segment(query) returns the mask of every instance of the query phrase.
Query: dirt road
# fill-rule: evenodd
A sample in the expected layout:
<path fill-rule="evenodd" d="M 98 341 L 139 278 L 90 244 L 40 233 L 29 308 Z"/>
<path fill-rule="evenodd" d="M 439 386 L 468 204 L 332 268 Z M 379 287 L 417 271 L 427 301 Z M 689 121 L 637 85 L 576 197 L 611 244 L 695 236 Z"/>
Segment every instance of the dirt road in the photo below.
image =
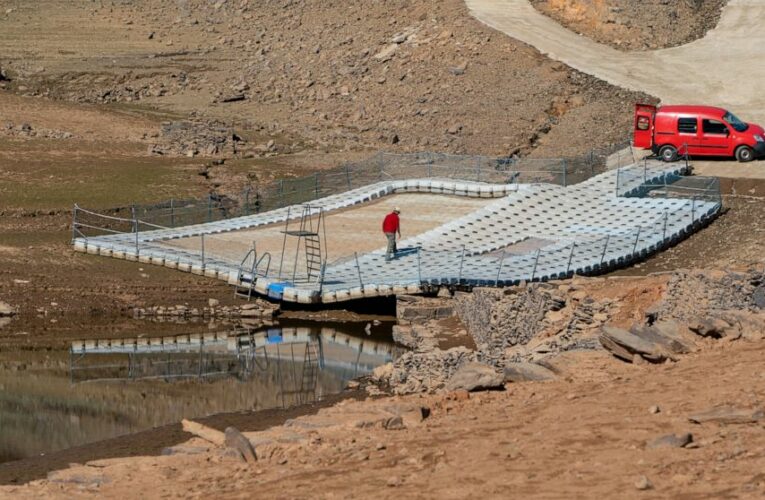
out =
<path fill-rule="evenodd" d="M 623 52 L 570 31 L 539 12 L 526 0 L 465 0 L 471 13 L 482 22 L 508 35 L 531 45 L 550 57 L 581 71 L 618 86 L 654 95 L 669 103 L 699 102 L 726 106 L 738 112 L 746 121 L 765 122 L 765 94 L 762 90 L 762 83 L 765 79 L 765 66 L 757 63 L 765 53 L 765 32 L 761 29 L 765 21 L 765 7 L 762 3 L 743 0 L 731 0 L 723 10 L 718 26 L 700 40 L 674 48 L 644 52 Z"/>

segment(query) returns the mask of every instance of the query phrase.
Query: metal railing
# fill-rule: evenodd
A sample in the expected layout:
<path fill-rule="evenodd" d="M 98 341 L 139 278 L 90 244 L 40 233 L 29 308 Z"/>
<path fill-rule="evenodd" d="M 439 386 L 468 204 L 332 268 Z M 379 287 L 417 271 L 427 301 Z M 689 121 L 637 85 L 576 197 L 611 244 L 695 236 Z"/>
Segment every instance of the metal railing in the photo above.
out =
<path fill-rule="evenodd" d="M 449 154 L 427 152 L 417 153 L 391 153 L 381 152 L 364 160 L 350 163 L 295 179 L 280 179 L 261 186 L 247 186 L 234 198 L 212 194 L 199 199 L 173 199 L 151 204 L 131 204 L 97 211 L 83 209 L 75 204 L 73 216 L 74 237 L 86 237 L 107 234 L 134 232 L 134 227 L 128 224 L 116 225 L 116 221 L 135 223 L 141 228 L 171 228 L 198 224 L 259 213 L 308 202 L 382 181 L 421 178 L 455 179 L 491 183 L 550 183 L 564 186 L 577 183 L 634 159 L 628 141 L 607 148 L 597 149 L 576 157 L 543 159 Z"/>
<path fill-rule="evenodd" d="M 705 224 L 717 215 L 722 204 L 719 192 L 719 184 L 711 183 L 702 193 L 694 187 L 683 193 L 685 200 L 682 207 L 665 211 L 650 222 L 625 231 L 609 233 L 599 237 L 595 234 L 578 236 L 574 241 L 553 244 L 523 253 L 513 253 L 512 247 L 486 254 L 471 255 L 464 247 L 447 250 L 425 250 L 421 248 L 402 249 L 398 253 L 393 265 L 385 263 L 385 254 L 350 255 L 327 264 L 316 286 L 321 291 L 343 290 L 370 285 L 404 286 L 408 285 L 429 286 L 451 285 L 460 286 L 508 286 L 524 281 L 536 281 L 568 278 L 576 274 L 588 275 L 601 273 L 643 258 L 672 244 L 686 236 L 700 224 Z"/>

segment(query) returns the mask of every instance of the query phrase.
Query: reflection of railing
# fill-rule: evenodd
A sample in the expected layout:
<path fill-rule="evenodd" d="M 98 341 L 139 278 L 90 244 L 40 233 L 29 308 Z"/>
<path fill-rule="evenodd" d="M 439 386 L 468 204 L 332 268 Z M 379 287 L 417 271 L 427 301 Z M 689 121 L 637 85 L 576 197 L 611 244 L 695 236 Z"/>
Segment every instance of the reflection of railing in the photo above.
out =
<path fill-rule="evenodd" d="M 206 379 L 224 377 L 233 377 L 244 380 L 268 369 L 284 370 L 279 364 L 287 363 L 287 369 L 300 371 L 302 375 L 296 378 L 296 389 L 314 386 L 320 370 L 328 368 L 345 372 L 349 367 L 354 374 L 366 373 L 375 367 L 392 359 L 394 348 L 392 344 L 346 335 L 332 328 L 271 328 L 266 331 L 242 329 L 226 333 L 187 334 L 152 338 L 123 338 L 73 341 L 70 351 L 70 373 L 72 382 L 98 381 L 124 379 L 132 380 L 145 379 Z"/>

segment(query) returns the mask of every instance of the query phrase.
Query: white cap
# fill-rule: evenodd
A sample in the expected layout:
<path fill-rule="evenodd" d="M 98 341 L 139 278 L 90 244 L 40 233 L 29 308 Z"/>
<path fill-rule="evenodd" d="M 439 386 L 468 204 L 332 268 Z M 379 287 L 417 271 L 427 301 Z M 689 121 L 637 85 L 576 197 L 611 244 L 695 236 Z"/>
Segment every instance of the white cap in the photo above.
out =
<path fill-rule="evenodd" d="M 399 207 L 395 207 L 393 210 L 394 212 L 398 213 L 402 212 L 401 211 Z"/>

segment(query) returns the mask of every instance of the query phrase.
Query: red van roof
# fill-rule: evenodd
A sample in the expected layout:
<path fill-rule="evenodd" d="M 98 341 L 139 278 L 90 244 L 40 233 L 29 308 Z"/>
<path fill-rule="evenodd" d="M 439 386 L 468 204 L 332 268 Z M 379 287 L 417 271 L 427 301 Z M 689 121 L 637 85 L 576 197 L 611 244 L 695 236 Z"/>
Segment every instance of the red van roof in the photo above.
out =
<path fill-rule="evenodd" d="M 666 106 L 661 106 L 657 112 L 683 114 L 689 114 L 693 115 L 698 114 L 703 114 L 721 117 L 728 112 L 727 110 L 718 107 L 697 105 L 670 105 Z"/>

